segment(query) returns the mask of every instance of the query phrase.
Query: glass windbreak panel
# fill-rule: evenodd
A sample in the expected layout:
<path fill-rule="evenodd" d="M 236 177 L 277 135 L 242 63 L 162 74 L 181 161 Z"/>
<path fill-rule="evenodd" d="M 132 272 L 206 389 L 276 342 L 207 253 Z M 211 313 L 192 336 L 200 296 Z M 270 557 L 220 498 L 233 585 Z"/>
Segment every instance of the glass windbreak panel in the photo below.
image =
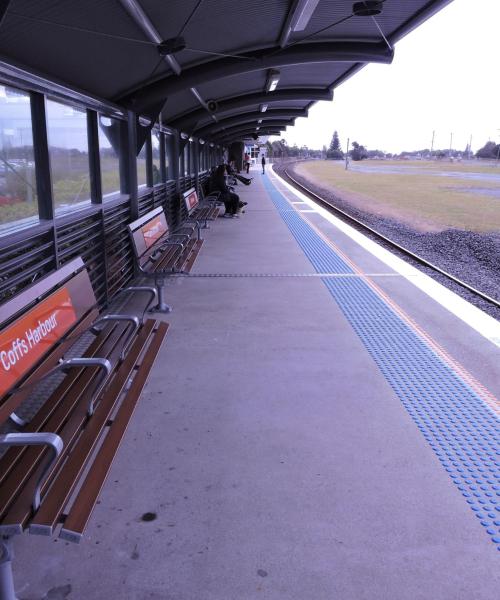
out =
<path fill-rule="evenodd" d="M 190 159 L 189 166 L 189 173 L 192 175 L 196 174 L 195 173 L 195 157 L 196 147 L 194 143 L 190 142 L 189 145 L 189 155 Z"/>
<path fill-rule="evenodd" d="M 144 143 L 138 156 L 137 157 L 137 171 L 138 187 L 145 187 L 147 184 L 147 156 L 146 143 Z"/>
<path fill-rule="evenodd" d="M 98 124 L 99 122 L 98 135 L 101 173 L 101 182 L 103 199 L 120 192 L 120 163 L 119 159 L 120 137 L 120 120 L 100 115 L 99 116 Z"/>
<path fill-rule="evenodd" d="M 64 211 L 73 206 L 90 203 L 90 184 L 86 111 L 77 108 L 47 99 L 46 107 L 48 140 L 54 202 L 56 214 Z"/>
<path fill-rule="evenodd" d="M 32 131 L 30 98 L 28 94 L 11 88 L 0 85 L 0 232 L 5 229 L 10 229 L 14 222 L 20 225 L 24 222 L 31 222 L 38 213 Z"/>
<path fill-rule="evenodd" d="M 173 176 L 174 152 L 174 137 L 170 135 L 165 135 L 166 172 L 167 180 L 173 179 L 174 175 Z"/>
<path fill-rule="evenodd" d="M 183 153 L 184 160 L 183 161 L 183 171 L 185 177 L 189 174 L 189 150 L 190 144 L 186 142 Z"/>
<path fill-rule="evenodd" d="M 151 140 L 152 138 L 152 160 L 153 186 L 161 182 L 161 178 L 160 159 L 161 161 L 160 152 L 160 133 L 153 130 Z"/>

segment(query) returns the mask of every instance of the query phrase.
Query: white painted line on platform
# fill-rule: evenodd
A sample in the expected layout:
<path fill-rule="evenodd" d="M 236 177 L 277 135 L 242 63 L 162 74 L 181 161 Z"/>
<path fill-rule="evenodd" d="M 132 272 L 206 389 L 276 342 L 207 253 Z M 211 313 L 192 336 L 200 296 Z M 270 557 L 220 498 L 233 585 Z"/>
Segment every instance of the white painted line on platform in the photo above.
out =
<path fill-rule="evenodd" d="M 289 183 L 280 178 L 274 171 L 270 168 L 271 177 L 310 206 L 313 210 L 297 212 L 315 212 L 331 223 L 357 243 L 415 285 L 417 287 L 496 346 L 500 347 L 500 322 L 495 319 L 417 269 L 409 264 L 330 213 L 301 192 L 292 187 Z"/>

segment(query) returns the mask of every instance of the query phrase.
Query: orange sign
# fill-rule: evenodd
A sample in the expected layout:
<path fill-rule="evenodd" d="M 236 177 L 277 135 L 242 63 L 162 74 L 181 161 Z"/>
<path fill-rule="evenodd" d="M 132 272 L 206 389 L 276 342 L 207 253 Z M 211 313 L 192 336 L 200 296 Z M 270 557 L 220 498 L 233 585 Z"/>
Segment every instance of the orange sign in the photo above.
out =
<path fill-rule="evenodd" d="M 68 290 L 64 287 L 48 297 L 12 324 L 0 334 L 0 397 L 9 390 L 64 334 L 77 320 Z"/>
<path fill-rule="evenodd" d="M 166 229 L 164 224 L 160 216 L 159 216 L 146 223 L 141 229 L 145 243 L 147 249 L 154 244 L 160 237 L 166 233 Z"/>
<path fill-rule="evenodd" d="M 198 202 L 197 193 L 198 192 L 194 191 L 192 193 L 185 197 L 185 201 L 187 210 L 190 211 L 197 206 Z"/>

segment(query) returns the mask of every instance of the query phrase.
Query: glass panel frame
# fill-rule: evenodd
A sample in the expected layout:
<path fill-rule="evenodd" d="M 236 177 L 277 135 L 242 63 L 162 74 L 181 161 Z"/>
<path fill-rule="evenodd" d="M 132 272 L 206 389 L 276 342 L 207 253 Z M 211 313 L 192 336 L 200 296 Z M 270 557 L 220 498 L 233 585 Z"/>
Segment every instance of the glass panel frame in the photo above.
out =
<path fill-rule="evenodd" d="M 91 204 L 88 127 L 86 110 L 76 106 L 47 97 L 46 102 L 46 120 L 54 209 L 56 215 L 68 212 L 75 208 L 84 208 Z"/>
<path fill-rule="evenodd" d="M 37 192 L 32 120 L 31 99 L 28 92 L 6 85 L 0 84 L 0 235 L 21 227 L 32 226 L 40 221 L 40 213 Z"/>

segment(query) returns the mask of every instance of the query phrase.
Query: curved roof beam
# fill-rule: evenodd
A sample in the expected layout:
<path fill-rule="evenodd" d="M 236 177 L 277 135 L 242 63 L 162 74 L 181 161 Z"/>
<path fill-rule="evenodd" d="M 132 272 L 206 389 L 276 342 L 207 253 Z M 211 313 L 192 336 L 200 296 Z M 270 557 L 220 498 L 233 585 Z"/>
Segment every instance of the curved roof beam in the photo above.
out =
<path fill-rule="evenodd" d="M 186 112 L 172 121 L 168 121 L 168 125 L 177 129 L 188 129 L 196 125 L 199 121 L 210 118 L 212 114 L 218 117 L 226 112 L 245 108 L 263 103 L 269 104 L 286 101 L 318 101 L 322 100 L 329 101 L 333 100 L 333 92 L 329 89 L 310 87 L 312 88 L 304 88 L 277 90 L 273 92 L 266 93 L 264 92 L 252 93 L 230 97 L 217 102 L 218 106 L 216 113 L 211 113 L 204 109 L 197 108 L 193 110 Z"/>
<path fill-rule="evenodd" d="M 241 130 L 233 133 L 223 138 L 217 138 L 215 141 L 220 144 L 226 144 L 236 140 L 252 137 L 254 133 L 260 136 L 281 135 L 283 128 L 261 129 L 256 133 L 255 129 Z"/>
<path fill-rule="evenodd" d="M 205 126 L 192 132 L 192 135 L 199 136 L 209 135 L 216 131 L 235 125 L 242 124 L 254 121 L 262 120 L 263 124 L 265 125 L 267 121 L 280 118 L 291 118 L 306 117 L 308 113 L 306 110 L 300 109 L 283 109 L 263 112 L 258 111 L 228 118 Z"/>
<path fill-rule="evenodd" d="M 284 128 L 288 126 L 293 126 L 294 124 L 293 120 L 281 120 L 277 120 L 269 121 L 265 124 L 258 124 L 256 120 L 254 123 L 250 123 L 242 124 L 227 128 L 216 132 L 210 135 L 205 137 L 204 139 L 217 139 L 225 137 L 232 134 L 241 130 L 249 130 L 254 132 L 258 126 L 261 130 L 265 129 L 278 128 Z"/>
<path fill-rule="evenodd" d="M 313 42 L 297 44 L 283 49 L 274 47 L 247 54 L 248 61 L 237 58 L 221 58 L 195 66 L 185 70 L 178 76 L 168 76 L 152 83 L 144 82 L 131 93 L 121 96 L 119 100 L 128 105 L 137 112 L 157 101 L 163 100 L 171 95 L 198 85 L 223 78 L 271 68 L 276 68 L 299 64 L 332 62 L 365 63 L 373 62 L 378 63 L 391 63 L 394 56 L 394 51 L 389 49 L 384 42 L 348 42 L 338 41 L 334 42 Z"/>

